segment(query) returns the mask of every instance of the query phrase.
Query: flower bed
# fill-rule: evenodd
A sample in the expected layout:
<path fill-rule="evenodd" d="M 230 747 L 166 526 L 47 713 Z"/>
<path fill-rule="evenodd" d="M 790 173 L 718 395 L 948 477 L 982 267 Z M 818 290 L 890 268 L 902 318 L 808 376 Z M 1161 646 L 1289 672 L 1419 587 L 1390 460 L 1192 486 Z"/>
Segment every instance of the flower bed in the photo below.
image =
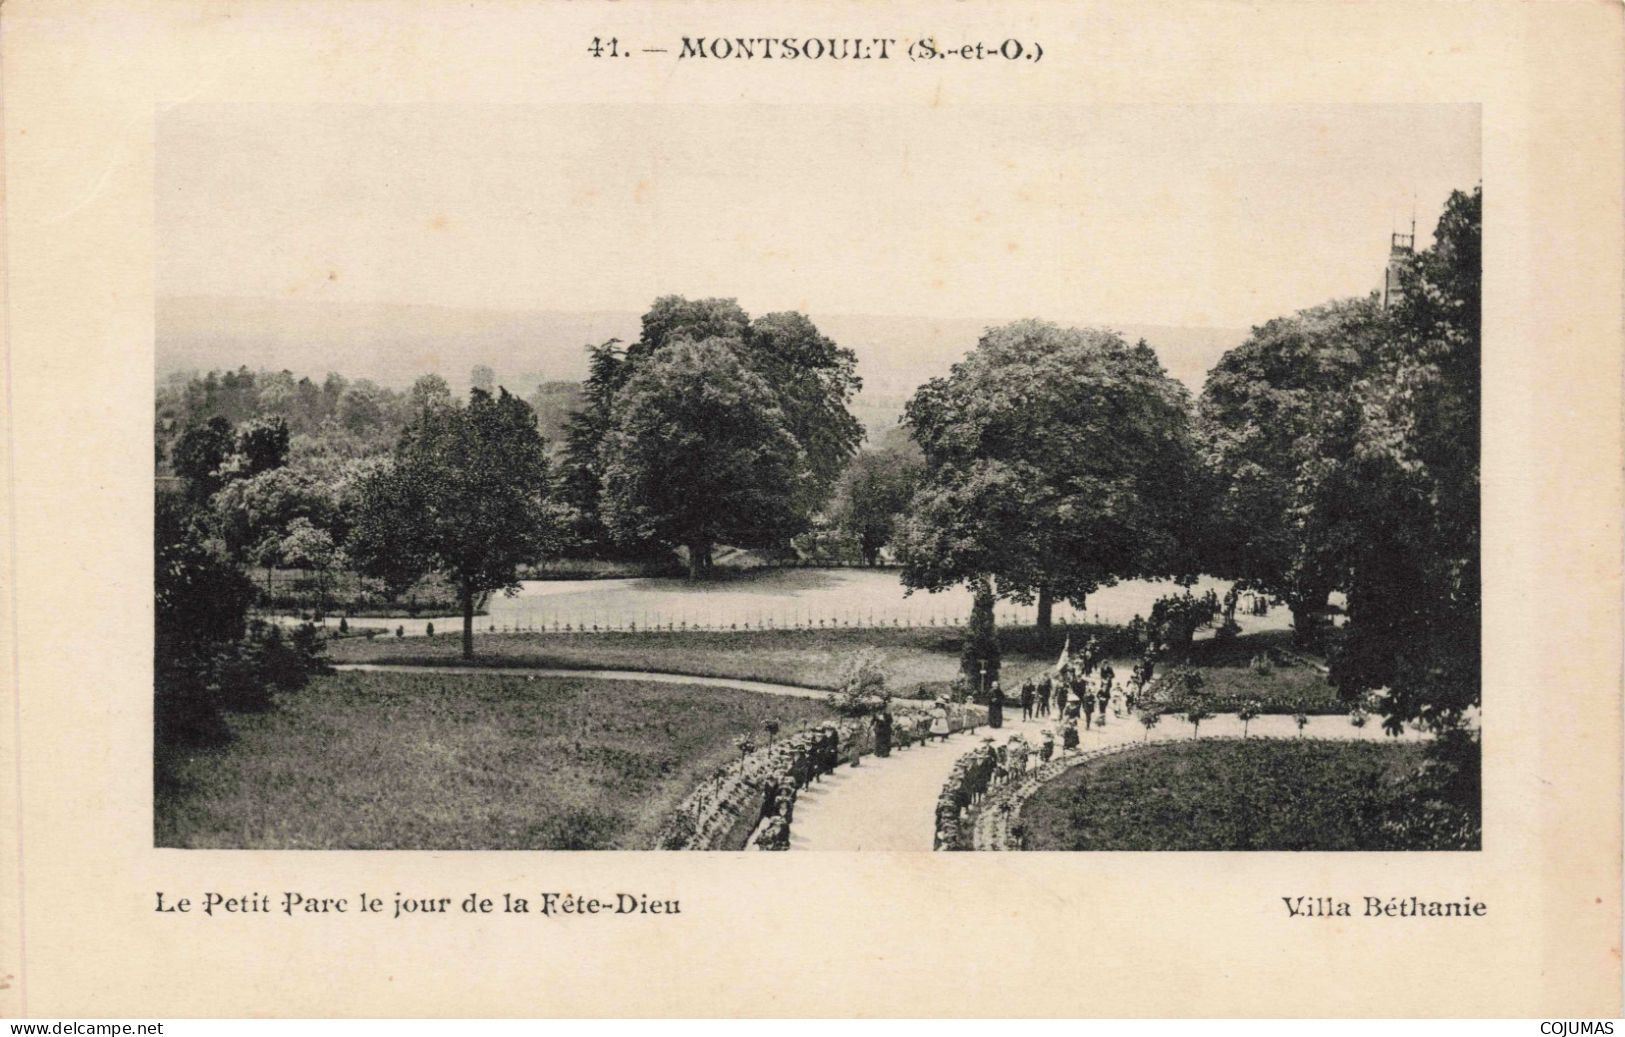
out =
<path fill-rule="evenodd" d="M 754 832 L 758 849 L 787 850 L 798 791 L 844 762 L 850 762 L 874 751 L 873 725 L 867 717 L 832 721 L 795 731 L 721 769 L 693 790 L 669 818 L 656 845 L 669 850 L 740 850 L 749 845 Z M 920 738 L 922 712 L 894 703 L 897 720 L 894 726 L 893 747 L 904 747 Z M 985 724 L 985 710 L 976 706 L 957 704 L 948 706 L 950 730 L 959 731 Z"/>

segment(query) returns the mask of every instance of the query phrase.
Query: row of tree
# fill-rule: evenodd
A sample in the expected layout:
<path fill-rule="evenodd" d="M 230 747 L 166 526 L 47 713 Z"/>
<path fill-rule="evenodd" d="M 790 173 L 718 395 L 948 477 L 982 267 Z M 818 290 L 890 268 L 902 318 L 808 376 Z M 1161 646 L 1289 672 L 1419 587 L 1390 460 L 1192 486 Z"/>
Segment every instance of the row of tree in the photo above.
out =
<path fill-rule="evenodd" d="M 155 440 L 159 467 L 171 462 L 185 433 L 211 423 L 233 429 L 255 422 L 278 424 L 288 430 L 290 454 L 295 461 L 311 457 L 356 458 L 389 453 L 402 430 L 431 402 L 449 400 L 453 394 L 446 380 L 437 374 L 424 374 L 403 392 L 363 379 L 352 380 L 332 371 L 319 381 L 287 371 L 252 370 L 244 366 L 235 371 L 211 371 L 204 374 L 174 373 L 156 389 Z M 580 405 L 580 385 L 572 381 L 550 381 L 539 384 L 529 399 L 545 436 L 558 438 L 564 422 Z M 496 389 L 496 375 L 488 365 L 478 365 L 469 373 L 471 386 L 490 393 Z"/>
<path fill-rule="evenodd" d="M 1385 688 L 1389 723 L 1419 720 L 1441 728 L 1457 725 L 1479 696 L 1479 412 L 1481 191 L 1451 195 L 1430 248 L 1413 255 L 1392 306 L 1366 298 L 1335 302 L 1265 323 L 1215 366 L 1195 406 L 1143 342 L 1131 345 L 1114 333 L 1023 321 L 990 330 L 948 375 L 923 385 L 906 407 L 905 422 L 924 455 L 923 473 L 892 534 L 906 587 L 931 591 L 965 583 L 975 595 L 974 637 L 990 641 L 993 603 L 1000 598 L 1038 604 L 1038 624 L 1047 626 L 1055 599 L 1083 608 L 1088 595 L 1123 578 L 1172 578 L 1187 583 L 1205 571 L 1288 604 L 1301 642 L 1319 639 L 1330 593 L 1346 595 L 1348 620 L 1331 647 L 1333 679 L 1350 698 Z M 995 657 L 990 643 L 971 653 Z"/>
<path fill-rule="evenodd" d="M 1452 724 L 1478 700 L 1478 523 L 1479 191 L 1452 195 L 1430 248 L 1415 255 L 1393 307 L 1365 299 L 1337 302 L 1263 324 L 1219 362 L 1195 403 L 1143 341 L 1027 320 L 988 330 L 966 359 L 916 391 L 903 416 L 910 441 L 855 456 L 863 432 L 847 407 L 859 386 L 853 353 L 834 344 L 799 312 L 752 317 L 732 300 L 660 298 L 643 317 L 639 339 L 593 346 L 581 400 L 554 458 L 530 405 L 502 389 L 475 388 L 462 403 L 433 375 L 414 386 L 390 455 L 340 470 L 306 468 L 283 415 L 191 422 L 178 436 L 170 460 L 196 502 L 210 502 L 223 540 L 289 560 L 303 542 L 344 550 L 349 563 L 398 587 L 432 570 L 449 578 L 464 604 L 464 654 L 472 654 L 472 604 L 479 594 L 515 586 L 521 566 L 549 555 L 686 551 L 691 577 L 706 571 L 716 544 L 775 547 L 827 517 L 852 532 L 871 561 L 889 544 L 911 590 L 970 586 L 989 637 L 995 600 L 1035 603 L 1045 626 L 1058 599 L 1083 609 L 1090 594 L 1121 579 L 1220 576 L 1289 604 L 1303 639 L 1315 636 L 1330 593 L 1343 592 L 1350 616 L 1333 657 L 1334 677 L 1351 695 L 1386 686 L 1392 719 Z"/>

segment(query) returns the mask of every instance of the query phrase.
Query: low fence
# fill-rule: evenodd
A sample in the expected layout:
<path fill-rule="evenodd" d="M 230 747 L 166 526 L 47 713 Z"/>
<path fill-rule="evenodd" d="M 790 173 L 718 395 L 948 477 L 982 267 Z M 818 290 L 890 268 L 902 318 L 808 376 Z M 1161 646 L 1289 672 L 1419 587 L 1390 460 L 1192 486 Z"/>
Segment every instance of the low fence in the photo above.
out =
<path fill-rule="evenodd" d="M 460 615 L 461 606 L 454 589 L 439 576 L 427 576 L 394 598 L 388 597 L 384 581 L 346 570 L 319 572 L 307 570 L 254 568 L 245 572 L 256 590 L 255 611 L 263 613 L 294 613 L 316 617 L 362 616 L 405 618 Z M 490 594 L 482 592 L 477 598 L 476 611 L 483 615 Z"/>
<path fill-rule="evenodd" d="M 741 850 L 751 844 L 753 834 L 758 849 L 788 850 L 796 797 L 800 790 L 844 763 L 851 763 L 876 751 L 875 730 L 870 717 L 844 719 L 805 728 L 746 754 L 698 786 L 674 811 L 659 835 L 658 848 L 672 850 Z M 924 710 L 894 705 L 893 747 L 901 749 L 920 740 L 930 719 Z M 948 706 L 950 731 L 973 729 L 986 723 L 986 709 L 965 703 Z"/>
<path fill-rule="evenodd" d="M 804 610 L 776 613 L 758 609 L 739 619 L 700 614 L 678 618 L 650 609 L 617 614 L 607 612 L 558 614 L 539 609 L 514 612 L 496 595 L 486 606 L 498 614 L 477 616 L 473 627 L 476 635 L 525 633 L 548 634 L 651 633 L 697 632 L 718 633 L 775 631 L 854 630 L 925 630 L 962 631 L 969 621 L 969 615 L 949 610 L 900 614 L 851 610 L 816 615 Z M 396 634 L 408 637 L 425 636 L 430 621 L 440 635 L 461 633 L 461 616 L 422 613 L 415 616 L 356 616 L 330 612 L 310 621 L 327 631 L 338 632 L 343 618 L 343 629 L 361 634 Z M 1052 627 L 1059 638 L 1075 632 L 1098 633 L 1105 628 L 1103 620 L 1056 616 Z M 996 616 L 1002 631 L 1036 627 L 1036 617 L 1014 610 Z"/>

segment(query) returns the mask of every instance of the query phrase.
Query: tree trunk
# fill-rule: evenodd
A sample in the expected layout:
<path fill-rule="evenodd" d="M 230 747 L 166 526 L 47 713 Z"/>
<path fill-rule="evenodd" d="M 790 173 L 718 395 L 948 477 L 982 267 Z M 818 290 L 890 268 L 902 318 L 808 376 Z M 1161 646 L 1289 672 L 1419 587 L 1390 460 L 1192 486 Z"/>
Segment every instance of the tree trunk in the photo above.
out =
<path fill-rule="evenodd" d="M 1046 632 L 1052 628 L 1053 594 L 1048 586 L 1041 586 L 1038 593 L 1036 625 L 1038 630 Z"/>
<path fill-rule="evenodd" d="M 709 547 L 701 541 L 695 541 L 688 546 L 688 576 L 691 581 L 696 581 L 700 579 L 704 569 L 708 563 Z"/>
<path fill-rule="evenodd" d="M 473 589 L 465 584 L 460 590 L 463 615 L 462 659 L 466 661 L 472 660 L 474 656 L 473 651 L 474 597 Z"/>
<path fill-rule="evenodd" d="M 996 598 L 990 578 L 983 578 L 975 587 L 971 614 L 967 631 L 962 645 L 961 672 L 967 683 L 973 688 L 975 701 L 985 701 L 984 689 L 999 679 L 1000 655 L 995 619 Z"/>
<path fill-rule="evenodd" d="M 1314 592 L 1302 598 L 1288 602 L 1293 619 L 1293 642 L 1295 647 L 1302 649 L 1310 649 L 1316 647 L 1319 641 L 1319 629 L 1330 592 Z"/>
<path fill-rule="evenodd" d="M 873 568 L 877 563 L 881 542 L 864 536 L 860 542 L 860 549 L 866 565 Z"/>

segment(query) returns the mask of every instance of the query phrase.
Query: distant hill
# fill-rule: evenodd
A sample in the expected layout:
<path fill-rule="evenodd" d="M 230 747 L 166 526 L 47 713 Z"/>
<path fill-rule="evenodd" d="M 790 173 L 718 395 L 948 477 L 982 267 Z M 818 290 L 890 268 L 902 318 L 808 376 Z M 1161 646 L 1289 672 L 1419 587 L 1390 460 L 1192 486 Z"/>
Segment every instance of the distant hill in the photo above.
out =
<path fill-rule="evenodd" d="M 467 390 L 474 365 L 490 365 L 498 383 L 527 398 L 545 381 L 578 381 L 587 374 L 584 346 L 613 337 L 634 338 L 640 327 L 637 313 L 576 313 L 458 309 L 424 305 L 362 304 L 210 297 L 159 298 L 156 308 L 156 372 L 160 380 L 172 372 L 246 366 L 320 376 L 329 370 L 402 390 L 421 374 L 438 373 L 456 390 Z"/>
<path fill-rule="evenodd" d="M 500 385 L 531 401 L 546 398 L 544 421 L 551 430 L 574 403 L 575 384 L 586 375 L 585 345 L 615 337 L 631 341 L 640 330 L 640 312 L 585 312 L 482 310 L 386 303 L 367 304 L 215 297 L 159 298 L 156 309 L 156 374 L 160 380 L 175 372 L 247 368 L 285 369 L 318 378 L 329 370 L 403 389 L 422 373 L 438 373 L 457 390 L 466 390 L 474 365 L 491 366 Z M 985 328 L 1010 318 L 971 319 L 825 314 L 808 314 L 825 334 L 856 352 L 865 388 L 852 409 L 874 438 L 895 425 L 906 401 L 924 380 L 942 375 L 974 345 Z M 1196 392 L 1221 353 L 1245 340 L 1246 330 L 1107 323 L 1131 341 L 1143 338 L 1155 348 L 1167 371 Z"/>

